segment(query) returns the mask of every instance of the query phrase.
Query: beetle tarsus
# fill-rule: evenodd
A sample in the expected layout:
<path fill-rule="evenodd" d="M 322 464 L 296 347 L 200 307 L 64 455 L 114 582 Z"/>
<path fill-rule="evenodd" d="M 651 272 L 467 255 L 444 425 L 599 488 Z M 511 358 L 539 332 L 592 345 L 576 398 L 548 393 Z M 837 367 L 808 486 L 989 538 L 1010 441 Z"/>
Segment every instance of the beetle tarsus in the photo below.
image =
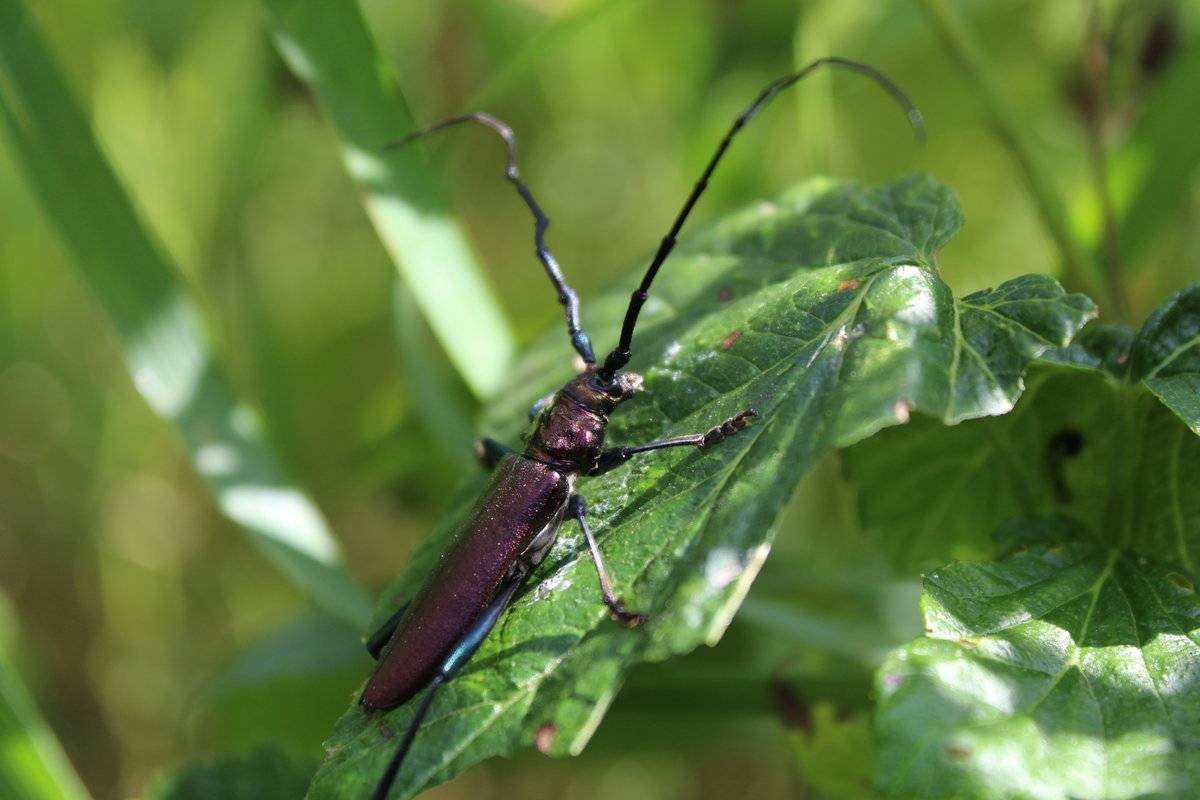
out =
<path fill-rule="evenodd" d="M 596 540 L 586 520 L 587 506 L 585 499 L 579 495 L 572 495 L 568 502 L 568 515 L 576 520 L 584 534 L 588 549 L 597 572 L 601 588 L 603 602 L 610 610 L 614 618 L 631 629 L 645 621 L 645 616 L 628 610 L 621 600 L 617 599 L 614 592 Z"/>
<path fill-rule="evenodd" d="M 637 454 L 674 447 L 705 447 L 716 443 L 747 428 L 751 419 L 758 416 L 753 408 L 748 408 L 724 421 L 706 432 L 673 437 L 642 445 L 614 447 L 603 451 L 599 456 L 595 466 L 588 474 L 593 475 L 602 474 L 622 465 Z"/>
<path fill-rule="evenodd" d="M 646 616 L 642 614 L 629 611 L 620 600 L 613 598 L 606 598 L 605 602 L 609 609 L 613 618 L 622 624 L 631 629 L 639 626 L 646 621 Z"/>
<path fill-rule="evenodd" d="M 704 434 L 703 439 L 699 446 L 707 446 L 718 442 L 733 434 L 745 429 L 749 424 L 749 419 L 757 417 L 757 413 L 753 408 L 749 408 L 729 418 L 720 424 L 714 427 Z"/>

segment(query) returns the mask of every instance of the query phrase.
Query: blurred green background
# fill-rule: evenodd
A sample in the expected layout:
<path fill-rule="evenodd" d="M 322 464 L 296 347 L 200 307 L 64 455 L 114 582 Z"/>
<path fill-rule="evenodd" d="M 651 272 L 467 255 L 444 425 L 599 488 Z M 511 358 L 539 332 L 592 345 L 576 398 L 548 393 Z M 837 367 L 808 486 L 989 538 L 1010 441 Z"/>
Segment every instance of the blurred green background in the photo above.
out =
<path fill-rule="evenodd" d="M 0 145 L 0 587 L 6 597 L 0 643 L 94 798 L 142 797 L 160 769 L 190 759 L 275 742 L 299 759 L 319 759 L 319 742 L 369 668 L 352 627 L 323 614 L 222 516 L 175 429 L 151 411 L 131 383 L 120 339 L 31 191 L 15 148 Z M 130 196 L 197 300 L 236 393 L 256 406 L 287 477 L 314 497 L 341 543 L 349 569 L 373 594 L 396 573 L 445 508 L 464 469 L 479 403 L 425 327 L 364 211 L 329 121 L 273 45 L 268 12 L 255 3 L 86 0 L 27 4 Z M 519 134 L 522 171 L 553 219 L 549 241 L 587 309 L 587 297 L 651 252 L 728 123 L 765 82 L 822 54 L 871 62 L 905 88 L 926 115 L 930 139 L 919 149 L 888 99 L 861 80 L 821 73 L 778 101 L 735 145 L 691 225 L 776 192 L 811 173 L 872 182 L 922 169 L 958 190 L 969 224 L 940 257 L 944 277 L 961 293 L 1028 272 L 1061 273 L 1063 258 L 1009 149 L 993 130 L 983 94 L 944 43 L 925 3 L 853 1 L 503 0 L 403 3 L 368 0 L 361 9 L 418 122 L 481 108 L 507 120 Z M 722 646 L 635 674 L 583 758 L 556 762 L 532 753 L 478 767 L 429 797 L 708 798 L 863 797 L 868 675 L 886 649 L 919 633 L 916 576 L 893 576 L 855 526 L 852 494 L 833 459 L 809 477 L 781 523 L 777 549 Z M 1196 190 L 1199 3 L 1186 2 L 1058 3 L 972 0 L 950 4 L 974 33 L 991 77 L 1064 209 L 1069 234 L 1098 270 L 1114 263 L 1127 289 L 1103 314 L 1136 324 L 1167 293 L 1200 276 L 1200 194 Z M 560 319 L 560 309 L 532 254 L 530 219 L 502 178 L 502 148 L 485 132 L 461 130 L 428 145 L 428 162 L 466 233 L 518 346 Z M 1105 209 L 1095 191 L 1098 141 L 1122 238 L 1106 256 Z M 1088 70 L 1100 40 L 1109 63 L 1098 85 Z M 616 332 L 591 331 L 601 350 Z"/>

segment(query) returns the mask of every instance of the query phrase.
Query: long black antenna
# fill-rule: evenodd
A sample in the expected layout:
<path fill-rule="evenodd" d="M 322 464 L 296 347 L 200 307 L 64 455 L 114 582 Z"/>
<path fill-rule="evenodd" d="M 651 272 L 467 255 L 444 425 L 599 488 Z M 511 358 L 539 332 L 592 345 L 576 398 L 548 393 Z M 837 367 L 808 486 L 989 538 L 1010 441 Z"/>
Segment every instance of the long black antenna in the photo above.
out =
<path fill-rule="evenodd" d="M 506 144 L 507 154 L 505 177 L 515 188 L 535 218 L 535 242 L 537 255 L 558 293 L 559 302 L 565 307 L 567 324 L 573 347 L 588 365 L 594 364 L 596 360 L 588 334 L 581 328 L 579 320 L 579 303 L 577 294 L 567 283 L 557 262 L 545 244 L 544 237 L 550 222 L 525 183 L 521 180 L 516 161 L 516 140 L 513 132 L 507 124 L 485 113 L 477 112 L 444 120 L 410 134 L 388 146 L 401 147 L 415 140 L 449 127 L 468 122 L 473 122 L 486 126 L 499 134 Z"/>
<path fill-rule="evenodd" d="M 837 57 L 829 57 L 815 60 L 798 72 L 780 78 L 767 85 L 750 105 L 737 117 L 729 131 L 721 142 L 662 242 L 639 286 L 633 293 L 624 319 L 618 344 L 607 356 L 598 374 L 604 380 L 611 380 L 615 373 L 629 363 L 631 341 L 641 308 L 647 300 L 649 289 L 660 268 L 676 244 L 676 238 L 699 198 L 707 187 L 710 178 L 735 136 L 758 111 L 778 93 L 791 86 L 822 66 L 836 66 L 867 76 L 873 80 L 892 96 L 905 111 L 919 141 L 923 141 L 925 136 L 924 122 L 920 112 L 899 87 L 879 71 L 865 64 Z"/>

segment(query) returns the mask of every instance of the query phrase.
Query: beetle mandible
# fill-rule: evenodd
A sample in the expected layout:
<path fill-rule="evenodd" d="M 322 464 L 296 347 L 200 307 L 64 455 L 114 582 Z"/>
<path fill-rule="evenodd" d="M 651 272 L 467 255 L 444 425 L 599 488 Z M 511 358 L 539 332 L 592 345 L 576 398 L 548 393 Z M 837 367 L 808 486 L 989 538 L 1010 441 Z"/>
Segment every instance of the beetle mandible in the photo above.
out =
<path fill-rule="evenodd" d="M 534 408 L 534 425 L 520 453 L 492 440 L 481 440 L 476 449 L 481 461 L 492 473 L 473 508 L 415 597 L 368 639 L 367 648 L 379 662 L 361 694 L 360 703 L 368 712 L 400 706 L 425 689 L 416 713 L 374 791 L 372 800 L 385 800 L 439 687 L 452 679 L 477 650 L 526 579 L 545 557 L 566 517 L 579 524 L 598 575 L 602 599 L 615 618 L 633 627 L 644 619 L 616 598 L 595 538 L 586 519 L 587 505 L 574 490 L 578 476 L 597 476 L 618 467 L 639 454 L 667 448 L 710 446 L 746 428 L 756 412 L 748 408 L 703 432 L 633 446 L 603 447 L 609 415 L 642 386 L 641 376 L 625 371 L 639 314 L 655 278 L 676 243 L 677 236 L 735 135 L 771 98 L 822 66 L 839 67 L 870 77 L 901 105 L 920 139 L 924 135 L 920 112 L 897 86 L 875 68 L 850 60 L 829 56 L 768 84 L 737 118 L 717 148 L 660 245 L 627 308 L 616 347 L 598 364 L 588 335 L 579 322 L 579 301 L 544 241 L 549 221 L 518 173 L 514 135 L 507 125 L 484 112 L 450 118 L 408 135 L 392 146 L 401 146 L 445 128 L 469 122 L 485 125 L 503 137 L 507 148 L 506 176 L 534 216 L 536 253 L 564 305 L 571 344 L 585 364 L 583 371 Z"/>

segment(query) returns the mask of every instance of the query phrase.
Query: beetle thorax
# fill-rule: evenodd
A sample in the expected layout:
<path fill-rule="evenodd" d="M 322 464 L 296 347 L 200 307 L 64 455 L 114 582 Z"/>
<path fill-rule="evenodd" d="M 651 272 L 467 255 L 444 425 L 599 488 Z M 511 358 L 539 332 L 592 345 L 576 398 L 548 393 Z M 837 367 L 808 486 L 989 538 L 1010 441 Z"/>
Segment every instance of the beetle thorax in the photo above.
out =
<path fill-rule="evenodd" d="M 595 465 L 603 446 L 609 413 L 621 402 L 631 396 L 641 385 L 641 377 L 633 373 L 625 373 L 608 383 L 602 384 L 597 381 L 594 373 L 583 373 L 572 380 L 556 393 L 552 401 L 539 415 L 527 440 L 526 455 L 553 465 L 566 472 L 586 472 Z"/>

